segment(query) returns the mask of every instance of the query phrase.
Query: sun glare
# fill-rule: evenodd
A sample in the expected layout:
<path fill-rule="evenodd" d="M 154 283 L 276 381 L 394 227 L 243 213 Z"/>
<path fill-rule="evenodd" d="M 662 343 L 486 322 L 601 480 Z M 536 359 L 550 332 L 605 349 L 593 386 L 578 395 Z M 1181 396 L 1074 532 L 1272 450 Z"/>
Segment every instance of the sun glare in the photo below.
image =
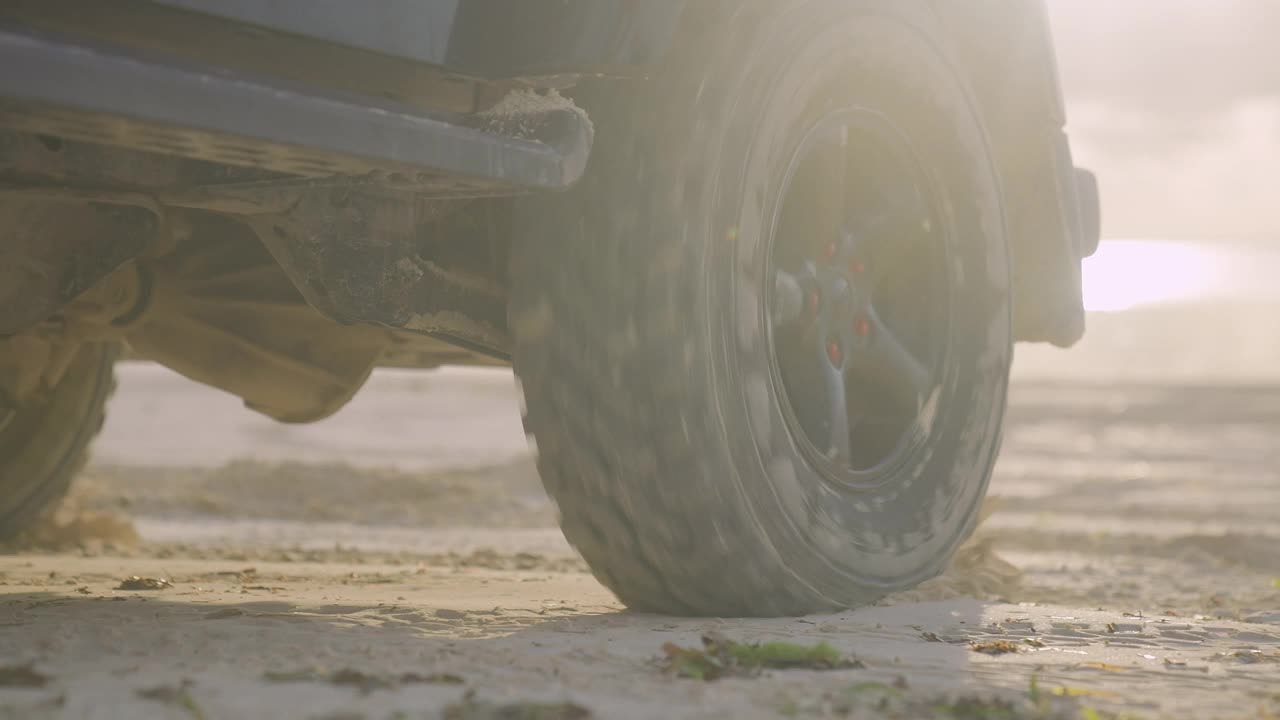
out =
<path fill-rule="evenodd" d="M 1083 289 L 1086 310 L 1097 312 L 1121 311 L 1145 305 L 1194 300 L 1211 294 L 1222 287 L 1225 277 L 1222 259 L 1219 254 L 1201 245 L 1166 241 L 1134 240 L 1115 240 L 1102 243 L 1095 255 L 1085 260 L 1083 266 Z"/>

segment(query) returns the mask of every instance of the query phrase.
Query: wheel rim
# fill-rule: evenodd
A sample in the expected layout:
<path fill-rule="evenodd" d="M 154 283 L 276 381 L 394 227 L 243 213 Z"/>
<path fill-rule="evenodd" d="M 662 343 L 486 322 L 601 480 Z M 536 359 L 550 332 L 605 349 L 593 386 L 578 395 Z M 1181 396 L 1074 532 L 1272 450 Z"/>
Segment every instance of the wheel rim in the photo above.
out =
<path fill-rule="evenodd" d="M 806 135 L 794 153 L 781 189 L 765 268 L 766 322 L 775 385 L 780 389 L 788 431 L 823 478 L 854 487 L 877 487 L 892 478 L 894 469 L 923 444 L 931 428 L 931 409 L 946 351 L 951 290 L 947 244 L 936 219 L 941 216 L 926 175 L 905 137 L 881 115 L 862 109 L 845 109 L 825 115 Z"/>

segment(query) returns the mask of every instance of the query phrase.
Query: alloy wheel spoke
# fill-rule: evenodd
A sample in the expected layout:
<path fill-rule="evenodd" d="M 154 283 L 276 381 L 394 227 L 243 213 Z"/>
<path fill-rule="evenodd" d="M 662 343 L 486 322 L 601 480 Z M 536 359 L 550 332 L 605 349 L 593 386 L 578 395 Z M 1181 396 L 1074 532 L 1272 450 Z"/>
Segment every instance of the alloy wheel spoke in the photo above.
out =
<path fill-rule="evenodd" d="M 845 460 L 851 458 L 850 420 L 844 373 L 843 367 L 832 362 L 830 357 L 826 357 L 827 350 L 824 346 L 820 351 L 822 355 L 819 360 L 823 369 L 823 377 L 826 389 L 825 397 L 827 405 L 827 426 L 829 437 L 826 453 L 829 458 Z"/>
<path fill-rule="evenodd" d="M 869 329 L 867 346 L 859 355 L 857 364 L 860 370 L 879 381 L 890 394 L 913 411 L 918 411 L 930 391 L 931 375 L 929 370 L 883 321 L 873 307 L 868 307 L 866 313 Z"/>

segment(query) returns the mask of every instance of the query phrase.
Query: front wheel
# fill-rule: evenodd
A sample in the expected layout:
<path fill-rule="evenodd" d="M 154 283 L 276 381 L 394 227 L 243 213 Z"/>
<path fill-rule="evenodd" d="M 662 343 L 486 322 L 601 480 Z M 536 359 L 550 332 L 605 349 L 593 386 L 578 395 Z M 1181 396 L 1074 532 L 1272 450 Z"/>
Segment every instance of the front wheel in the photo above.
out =
<path fill-rule="evenodd" d="M 563 530 L 604 584 L 632 609 L 694 615 L 792 615 L 859 605 L 936 575 L 972 528 L 998 451 L 1011 351 L 1008 261 L 1000 193 L 980 117 L 925 4 L 894 0 L 759 0 L 717 17 L 695 18 L 663 75 L 642 85 L 584 87 L 577 97 L 596 121 L 596 154 L 580 187 L 562 196 L 524 201 L 521 238 L 512 259 L 514 364 L 544 485 L 559 506 Z"/>

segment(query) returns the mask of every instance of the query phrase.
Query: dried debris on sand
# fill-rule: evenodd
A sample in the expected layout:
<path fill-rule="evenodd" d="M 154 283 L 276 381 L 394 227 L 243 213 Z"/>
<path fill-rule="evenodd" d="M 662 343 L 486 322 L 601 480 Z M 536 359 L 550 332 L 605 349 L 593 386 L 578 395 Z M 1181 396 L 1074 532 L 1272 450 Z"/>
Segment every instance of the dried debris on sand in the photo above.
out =
<path fill-rule="evenodd" d="M 1233 651 L 1216 653 L 1209 660 L 1224 662 L 1229 662 L 1241 664 L 1280 664 L 1280 653 L 1267 653 L 1259 649 L 1243 649 Z"/>
<path fill-rule="evenodd" d="M 662 664 L 666 671 L 679 677 L 707 681 L 711 681 L 728 676 L 751 676 L 765 669 L 812 669 L 819 670 L 854 669 L 864 667 L 859 660 L 847 658 L 826 642 L 808 645 L 777 641 L 752 644 L 740 643 L 714 633 L 708 633 L 702 637 L 702 648 L 685 648 L 673 643 L 664 643 Z"/>
<path fill-rule="evenodd" d="M 445 720 L 587 720 L 593 717 L 592 713 L 586 708 L 573 703 L 549 703 L 521 702 L 501 704 L 479 701 L 469 697 L 461 703 L 448 706 L 442 715 Z"/>
<path fill-rule="evenodd" d="M 0 688 L 42 688 L 50 681 L 49 677 L 35 670 L 31 663 L 20 665 L 0 666 Z"/>
<path fill-rule="evenodd" d="M 203 720 L 206 716 L 196 703 L 189 691 L 194 684 L 190 679 L 184 679 L 181 683 L 174 685 L 166 685 L 137 690 L 135 694 L 140 698 L 178 707 L 182 709 L 195 720 Z"/>
<path fill-rule="evenodd" d="M 1015 654 L 1021 651 L 1019 646 L 1011 641 L 1003 640 L 995 640 L 997 641 L 980 642 L 972 643 L 969 647 L 974 652 L 994 656 L 1008 654 Z"/>
<path fill-rule="evenodd" d="M 135 575 L 123 579 L 115 589 L 129 591 L 149 591 L 170 589 L 174 585 L 167 579 L 159 578 L 142 577 Z"/>
<path fill-rule="evenodd" d="M 1109 717 L 1080 704 L 1076 693 L 1040 690 L 1033 678 L 1028 692 L 986 696 L 969 694 L 947 695 L 925 695 L 909 692 L 909 684 L 905 678 L 900 677 L 891 684 L 875 681 L 864 681 L 800 702 L 790 701 L 780 709 L 781 714 L 790 717 L 857 717 L 918 718 L 924 720 L 1094 720 Z"/>
<path fill-rule="evenodd" d="M 437 673 L 423 674 L 408 672 L 395 676 L 374 674 L 359 670 L 348 668 L 330 671 L 319 668 L 311 668 L 297 671 L 269 671 L 263 674 L 263 680 L 274 683 L 293 683 L 316 682 L 355 688 L 363 694 L 368 694 L 376 690 L 392 690 L 404 685 L 423 684 L 460 685 L 465 683 L 463 677 L 450 673 Z"/>

